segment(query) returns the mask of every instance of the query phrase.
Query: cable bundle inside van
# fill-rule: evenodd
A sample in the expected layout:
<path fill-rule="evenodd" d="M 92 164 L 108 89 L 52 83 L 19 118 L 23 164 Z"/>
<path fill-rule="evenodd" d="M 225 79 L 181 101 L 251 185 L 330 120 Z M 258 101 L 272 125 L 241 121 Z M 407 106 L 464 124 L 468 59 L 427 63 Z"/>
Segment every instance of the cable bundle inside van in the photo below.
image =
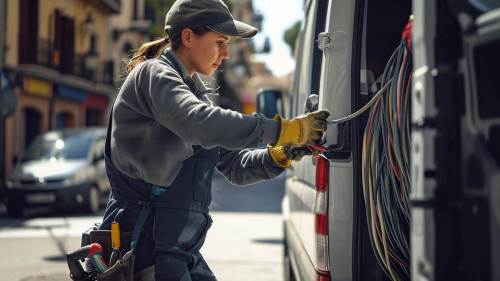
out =
<path fill-rule="evenodd" d="M 374 252 L 380 264 L 390 279 L 395 280 L 410 280 L 410 243 L 409 239 L 410 219 L 410 206 L 409 197 L 411 189 L 410 166 L 410 100 L 412 73 L 412 57 L 407 38 L 404 38 L 387 63 L 382 78 L 381 85 L 389 85 L 386 89 L 386 94 L 377 99 L 370 112 L 363 138 L 362 165 L 362 174 L 363 190 L 368 227 Z"/>

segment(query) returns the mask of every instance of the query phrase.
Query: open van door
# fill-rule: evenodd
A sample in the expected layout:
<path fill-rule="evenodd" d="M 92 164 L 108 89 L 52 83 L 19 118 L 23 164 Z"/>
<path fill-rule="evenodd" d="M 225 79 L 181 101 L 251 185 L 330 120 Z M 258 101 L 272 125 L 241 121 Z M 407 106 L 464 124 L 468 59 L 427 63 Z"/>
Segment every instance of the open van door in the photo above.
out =
<path fill-rule="evenodd" d="M 414 25 L 414 75 L 412 101 L 412 230 L 412 280 L 500 280 L 500 186 L 500 61 L 500 2 L 493 0 L 451 0 L 447 1 L 413 1 Z"/>

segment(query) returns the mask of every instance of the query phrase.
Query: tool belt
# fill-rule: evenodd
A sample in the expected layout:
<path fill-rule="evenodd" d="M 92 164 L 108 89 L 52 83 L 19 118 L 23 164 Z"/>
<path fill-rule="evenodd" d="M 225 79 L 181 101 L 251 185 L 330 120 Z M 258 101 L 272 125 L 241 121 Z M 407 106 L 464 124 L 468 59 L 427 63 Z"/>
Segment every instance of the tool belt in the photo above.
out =
<path fill-rule="evenodd" d="M 110 266 L 101 272 L 96 269 L 92 262 L 88 257 L 85 261 L 85 270 L 79 266 L 79 260 L 83 260 L 85 256 L 75 256 L 76 252 L 82 250 L 79 249 L 74 252 L 66 254 L 70 271 L 70 276 L 72 280 L 77 281 L 154 281 L 155 274 L 154 265 L 144 269 L 136 274 L 134 273 L 135 247 L 145 222 L 150 213 L 152 208 L 150 204 L 144 204 L 140 212 L 133 232 L 120 232 L 120 239 L 121 241 L 119 249 L 113 249 L 112 242 L 112 230 L 99 230 L 97 225 L 96 225 L 82 234 L 82 247 L 96 243 L 100 244 L 102 248 L 102 256 L 105 264 Z"/>

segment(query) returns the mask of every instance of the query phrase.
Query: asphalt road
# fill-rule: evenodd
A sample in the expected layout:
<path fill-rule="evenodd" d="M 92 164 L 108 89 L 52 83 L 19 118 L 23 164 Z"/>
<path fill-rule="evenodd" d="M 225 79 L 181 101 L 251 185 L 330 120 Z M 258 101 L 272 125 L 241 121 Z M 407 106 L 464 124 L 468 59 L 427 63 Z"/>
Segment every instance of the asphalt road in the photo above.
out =
<path fill-rule="evenodd" d="M 284 176 L 273 180 L 243 187 L 233 186 L 218 174 L 213 180 L 213 190 L 212 217 L 214 222 L 206 240 L 202 253 L 216 275 L 219 281 L 239 280 L 244 281 L 268 281 L 282 280 L 282 240 L 281 201 L 283 190 Z M 29 210 L 25 218 L 16 220 L 8 218 L 3 207 L 0 208 L 0 281 L 49 281 L 69 280 L 64 254 L 79 247 L 81 232 L 99 220 L 102 213 L 95 216 L 90 216 L 73 212 L 57 213 L 48 208 Z"/>

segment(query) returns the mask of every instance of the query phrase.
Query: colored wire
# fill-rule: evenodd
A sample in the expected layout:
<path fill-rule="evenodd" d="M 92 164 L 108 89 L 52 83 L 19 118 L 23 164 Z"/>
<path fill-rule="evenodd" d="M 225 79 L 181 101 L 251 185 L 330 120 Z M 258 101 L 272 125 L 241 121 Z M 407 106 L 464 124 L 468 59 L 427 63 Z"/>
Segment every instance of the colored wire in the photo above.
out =
<path fill-rule="evenodd" d="M 363 136 L 362 151 L 362 177 L 363 191 L 369 234 L 376 258 L 387 276 L 393 280 L 410 280 L 410 244 L 409 240 L 410 218 L 410 207 L 409 196 L 411 191 L 410 180 L 410 104 L 411 85 L 413 64 L 411 53 L 404 40 L 393 53 L 387 63 L 382 76 L 381 83 L 384 87 L 371 99 L 373 101 Z M 382 91 L 387 93 L 381 96 Z"/>
<path fill-rule="evenodd" d="M 385 84 L 372 98 L 372 99 L 361 108 L 355 112 L 344 117 L 337 119 L 331 120 L 327 120 L 327 123 L 330 124 L 342 123 L 351 120 L 365 112 L 368 109 L 372 106 L 385 91 L 390 85 L 391 84 Z"/>

